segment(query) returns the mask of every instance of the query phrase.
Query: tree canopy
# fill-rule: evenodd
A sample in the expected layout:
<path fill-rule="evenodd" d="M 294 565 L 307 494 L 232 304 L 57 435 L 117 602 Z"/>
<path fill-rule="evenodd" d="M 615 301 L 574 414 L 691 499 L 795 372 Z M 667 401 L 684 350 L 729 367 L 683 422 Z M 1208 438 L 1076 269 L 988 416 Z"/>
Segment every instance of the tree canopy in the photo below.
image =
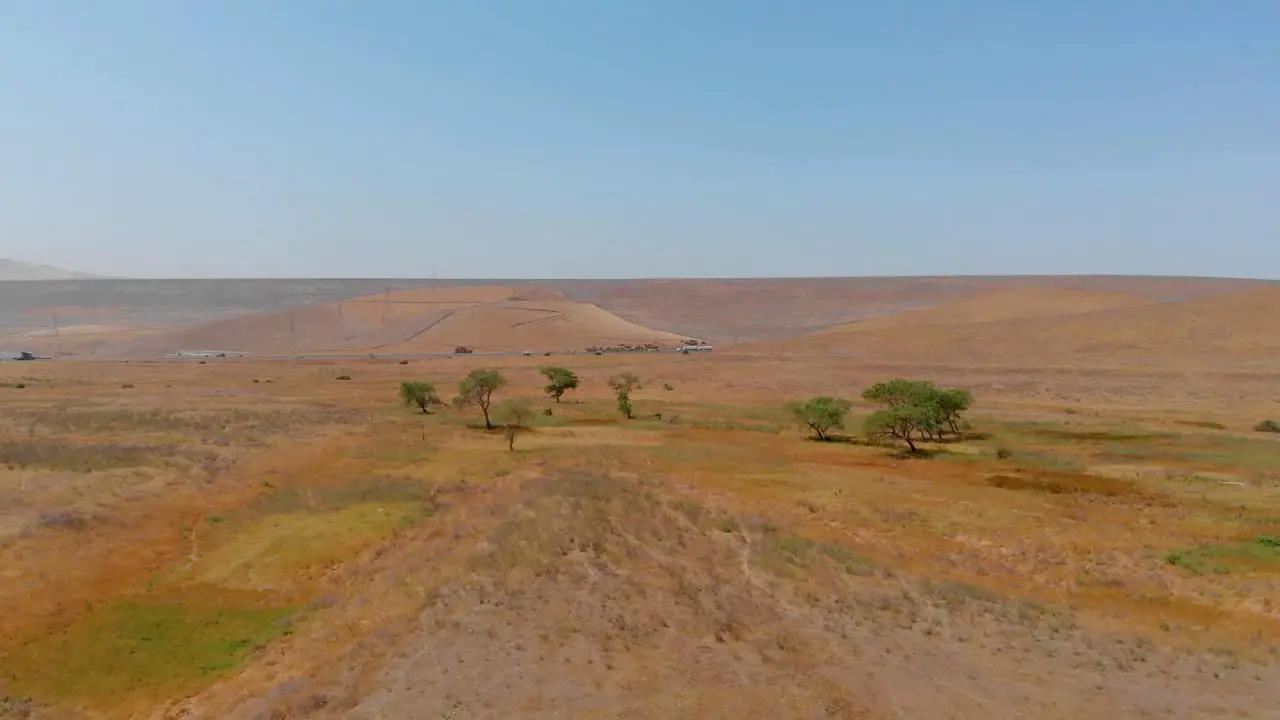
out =
<path fill-rule="evenodd" d="M 633 408 L 630 401 L 631 392 L 640 388 L 640 378 L 631 372 L 627 372 L 608 378 L 608 384 L 615 394 L 618 409 L 626 419 L 633 419 Z"/>
<path fill-rule="evenodd" d="M 478 369 L 473 371 L 459 383 L 459 395 L 453 399 L 453 404 L 458 407 L 473 405 L 481 409 L 485 421 L 486 429 L 493 429 L 490 413 L 493 393 L 505 386 L 507 381 L 499 371 L 491 369 Z"/>
<path fill-rule="evenodd" d="M 495 413 L 504 430 L 504 434 L 508 442 L 509 450 L 514 451 L 514 443 L 518 433 L 528 427 L 534 418 L 534 414 L 527 402 L 521 399 L 508 399 L 499 405 Z"/>
<path fill-rule="evenodd" d="M 577 388 L 579 384 L 579 378 L 573 371 L 562 367 L 547 366 L 540 368 L 540 373 L 549 381 L 544 389 L 547 395 L 559 403 L 565 392 Z"/>
<path fill-rule="evenodd" d="M 429 406 L 441 403 L 433 384 L 426 382 L 416 382 L 409 381 L 401 383 L 399 393 L 402 403 L 407 406 L 418 406 L 424 414 L 428 413 Z"/>
<path fill-rule="evenodd" d="M 820 396 L 803 403 L 794 402 L 787 405 L 786 409 L 797 423 L 812 430 L 817 440 L 822 441 L 828 440 L 830 431 L 843 428 L 845 418 L 852 406 L 848 400 L 826 396 Z"/>
<path fill-rule="evenodd" d="M 862 399 L 884 406 L 866 419 L 864 430 L 869 437 L 892 438 L 904 441 L 913 453 L 917 449 L 912 436 L 916 434 L 922 439 L 942 439 L 947 432 L 959 433 L 962 413 L 970 408 L 973 402 L 972 394 L 965 389 L 942 388 L 929 381 L 896 378 L 873 385 L 863 392 Z"/>

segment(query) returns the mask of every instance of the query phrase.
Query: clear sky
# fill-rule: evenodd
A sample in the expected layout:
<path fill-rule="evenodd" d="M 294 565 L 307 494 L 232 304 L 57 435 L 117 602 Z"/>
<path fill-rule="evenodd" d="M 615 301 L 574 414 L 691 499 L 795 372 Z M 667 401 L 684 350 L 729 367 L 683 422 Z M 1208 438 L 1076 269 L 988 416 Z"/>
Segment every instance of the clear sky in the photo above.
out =
<path fill-rule="evenodd" d="M 0 256 L 101 273 L 137 276 L 350 277 L 515 277 L 598 277 L 1075 273 L 1176 274 L 1280 277 L 1280 3 L 1275 0 L 913 0 L 866 2 L 714 0 L 191 0 L 0 0 Z"/>

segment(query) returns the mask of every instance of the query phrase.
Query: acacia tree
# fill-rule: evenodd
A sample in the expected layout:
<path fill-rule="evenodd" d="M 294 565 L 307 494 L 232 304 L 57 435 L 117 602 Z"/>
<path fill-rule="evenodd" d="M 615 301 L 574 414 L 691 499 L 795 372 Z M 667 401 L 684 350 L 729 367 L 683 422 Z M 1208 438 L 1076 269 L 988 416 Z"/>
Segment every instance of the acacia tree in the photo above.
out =
<path fill-rule="evenodd" d="M 864 432 L 872 439 L 894 438 L 904 441 L 912 453 L 918 452 L 912 437 L 912 432 L 925 432 L 934 422 L 935 417 L 927 407 L 912 405 L 899 405 L 874 412 L 864 421 Z"/>
<path fill-rule="evenodd" d="M 938 408 L 944 421 L 948 424 L 952 433 L 958 434 L 960 430 L 961 413 L 968 410 L 973 402 L 972 394 L 969 390 L 949 388 L 940 390 L 937 396 Z"/>
<path fill-rule="evenodd" d="M 493 429 L 490 413 L 493 393 L 502 388 L 506 385 L 506 380 L 499 371 L 490 369 L 477 369 L 468 374 L 466 378 L 459 382 L 459 395 L 453 399 L 453 404 L 460 408 L 469 405 L 473 405 L 481 409 L 484 417 L 486 429 Z"/>
<path fill-rule="evenodd" d="M 562 367 L 547 366 L 540 368 L 540 373 L 549 381 L 544 390 L 547 395 L 559 403 L 563 394 L 569 390 L 576 389 L 579 384 L 579 378 L 573 371 Z"/>
<path fill-rule="evenodd" d="M 864 428 L 869 437 L 902 439 L 913 453 L 917 450 L 911 434 L 916 433 L 923 439 L 942 439 L 946 432 L 959 433 L 961 414 L 972 405 L 973 399 L 971 392 L 962 389 L 940 388 L 928 381 L 908 380 L 899 378 L 875 384 L 863 391 L 862 398 L 886 407 L 868 417 Z"/>
<path fill-rule="evenodd" d="M 844 428 L 844 418 L 852 407 L 849 400 L 820 395 L 804 403 L 798 402 L 789 403 L 786 408 L 797 423 L 812 430 L 819 441 L 827 441 L 831 430 Z"/>
<path fill-rule="evenodd" d="M 527 428 L 535 416 L 526 401 L 518 399 L 507 399 L 496 409 L 495 413 L 503 427 L 510 451 L 514 451 L 514 443 L 518 433 Z"/>
<path fill-rule="evenodd" d="M 433 385 L 427 382 L 402 382 L 398 393 L 404 406 L 418 406 L 424 414 L 428 414 L 428 409 L 431 405 L 442 404 Z"/>
<path fill-rule="evenodd" d="M 631 392 L 640 388 L 640 379 L 634 374 L 628 372 L 608 378 L 608 384 L 615 394 L 618 409 L 626 419 L 633 419 L 633 408 L 630 401 Z"/>

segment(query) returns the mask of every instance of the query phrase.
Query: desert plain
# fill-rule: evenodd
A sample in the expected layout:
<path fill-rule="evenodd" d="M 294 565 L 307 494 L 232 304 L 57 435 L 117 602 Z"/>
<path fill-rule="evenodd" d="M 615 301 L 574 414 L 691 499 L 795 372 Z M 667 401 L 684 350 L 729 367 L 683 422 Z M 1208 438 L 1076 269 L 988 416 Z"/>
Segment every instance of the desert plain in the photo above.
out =
<path fill-rule="evenodd" d="M 1280 285 L 1261 280 L 1088 277 L 585 281 L 53 281 L 0 283 L 2 343 L 52 359 L 0 364 L 0 718 L 1274 718 L 1280 703 L 1280 436 L 1266 420 L 1280 420 Z M 971 392 L 959 431 L 908 449 L 900 441 L 865 434 L 866 387 L 898 377 Z M 429 382 L 446 402 L 470 372 L 484 368 L 504 376 L 493 406 L 516 399 L 532 412 L 511 436 L 474 406 L 404 404 L 401 384 Z M 818 442 L 785 406 L 821 395 L 850 400 L 849 414 Z M 580 381 L 558 401 L 543 393 L 545 365 L 570 368 Z M 618 345 L 675 348 L 692 338 L 713 344 L 713 352 L 612 352 Z M 609 379 L 636 375 L 630 419 L 620 412 Z M 179 350 L 234 350 L 240 357 L 172 359 Z"/>

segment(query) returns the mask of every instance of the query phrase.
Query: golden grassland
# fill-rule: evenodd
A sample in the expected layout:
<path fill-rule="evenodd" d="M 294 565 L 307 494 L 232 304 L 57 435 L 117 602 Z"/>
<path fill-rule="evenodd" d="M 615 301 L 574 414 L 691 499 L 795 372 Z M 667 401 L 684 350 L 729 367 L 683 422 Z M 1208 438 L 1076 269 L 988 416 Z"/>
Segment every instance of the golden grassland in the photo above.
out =
<path fill-rule="evenodd" d="M 883 368 L 782 367 L 767 358 L 578 357 L 498 359 L 510 385 L 498 397 L 527 397 L 541 413 L 509 453 L 501 433 L 483 431 L 478 412 L 440 409 L 428 415 L 396 404 L 399 381 L 431 380 L 444 394 L 483 358 L 330 362 L 68 363 L 0 366 L 0 697 L 5 711 L 149 717 L 409 717 L 405 707 L 438 707 L 440 716 L 608 716 L 648 693 L 682 699 L 637 708 L 635 717 L 743 717 L 910 717 L 948 706 L 964 717 L 994 717 L 1053 700 L 1063 716 L 1109 716 L 1121 686 L 1147 688 L 1145 697 L 1240 695 L 1231 717 L 1265 717 L 1267 685 L 1280 651 L 1280 438 L 1249 430 L 1260 417 L 1233 415 L 1227 402 L 1165 409 L 1157 401 L 1083 395 L 1068 404 L 991 385 L 979 389 L 966 436 L 914 457 L 859 439 L 857 416 L 838 442 L 810 442 L 781 411 L 783 401 L 832 390 L 854 397 L 858 381 L 899 375 Z M 538 363 L 571 364 L 584 382 L 559 405 L 539 396 Z M 603 380 L 624 368 L 642 376 L 634 421 L 620 419 Z M 458 688 L 475 686 L 470 667 L 524 704 L 485 706 Z M 540 675 L 504 676 L 509 667 L 543 668 L 553 657 L 557 688 L 521 697 Z M 403 670 L 412 662 L 436 687 L 457 690 L 416 698 Z M 959 369 L 951 377 L 992 377 L 1000 371 Z M 1058 686 L 1039 694 L 1026 688 L 1041 680 Z M 586 690 L 604 706 L 578 706 Z"/>

